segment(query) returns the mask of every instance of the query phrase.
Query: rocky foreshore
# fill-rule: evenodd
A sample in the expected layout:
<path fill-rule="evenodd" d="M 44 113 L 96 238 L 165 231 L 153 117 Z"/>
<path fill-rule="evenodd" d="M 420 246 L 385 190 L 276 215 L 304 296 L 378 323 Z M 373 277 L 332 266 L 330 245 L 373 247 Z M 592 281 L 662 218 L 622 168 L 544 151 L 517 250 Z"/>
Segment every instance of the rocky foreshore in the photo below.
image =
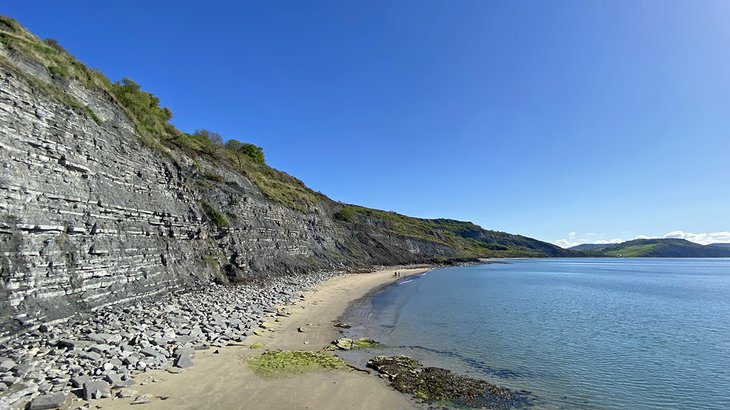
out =
<path fill-rule="evenodd" d="M 0 408 L 16 408 L 27 400 L 29 409 L 46 409 L 59 407 L 71 393 L 84 399 L 109 397 L 113 394 L 131 394 L 125 388 L 135 383 L 132 376 L 150 369 L 166 369 L 171 372 L 179 372 L 194 365 L 195 350 L 221 347 L 229 342 L 242 341 L 265 322 L 265 318 L 283 313 L 276 307 L 287 304 L 300 297 L 300 293 L 337 274 L 330 272 L 268 279 L 263 283 L 232 286 L 210 285 L 201 290 L 177 294 L 170 293 L 153 301 L 140 302 L 130 305 L 106 307 L 86 317 L 76 317 L 56 326 L 42 325 L 37 329 L 20 334 L 6 341 L 0 349 Z"/>
<path fill-rule="evenodd" d="M 531 393 L 526 391 L 517 391 L 495 385 L 484 380 L 460 375 L 446 369 L 435 367 L 426 367 L 408 356 L 376 356 L 368 361 L 367 367 L 372 368 L 390 381 L 392 386 L 397 390 L 429 403 L 453 404 L 458 407 L 505 409 L 528 407 L 532 398 Z"/>

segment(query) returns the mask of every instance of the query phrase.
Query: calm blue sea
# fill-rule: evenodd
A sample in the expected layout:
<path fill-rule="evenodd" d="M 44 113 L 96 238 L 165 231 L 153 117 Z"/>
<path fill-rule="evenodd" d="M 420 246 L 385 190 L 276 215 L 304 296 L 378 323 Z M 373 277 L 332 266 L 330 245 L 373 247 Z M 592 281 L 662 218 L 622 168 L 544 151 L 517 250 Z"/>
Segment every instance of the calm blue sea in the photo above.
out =
<path fill-rule="evenodd" d="M 531 391 L 536 397 L 535 406 L 541 408 L 730 409 L 730 259 L 597 259 L 574 259 L 509 260 L 505 263 L 440 269 L 415 278 L 404 279 L 355 303 L 343 318 L 357 325 L 349 332 L 354 336 L 368 336 L 384 343 L 387 348 L 368 352 L 364 355 L 398 353 L 413 356 L 426 363 L 485 378 L 499 385 Z"/>

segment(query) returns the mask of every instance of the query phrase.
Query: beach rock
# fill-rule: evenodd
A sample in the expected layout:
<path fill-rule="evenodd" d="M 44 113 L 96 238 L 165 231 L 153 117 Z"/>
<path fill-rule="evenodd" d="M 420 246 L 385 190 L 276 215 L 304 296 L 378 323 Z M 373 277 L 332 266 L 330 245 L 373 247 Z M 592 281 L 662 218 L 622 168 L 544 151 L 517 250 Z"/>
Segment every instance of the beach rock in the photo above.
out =
<path fill-rule="evenodd" d="M 78 388 L 83 387 L 84 383 L 85 383 L 91 380 L 89 376 L 85 375 L 80 376 L 74 377 L 70 379 L 71 382 L 73 387 L 77 387 Z"/>
<path fill-rule="evenodd" d="M 11 370 L 16 364 L 13 360 L 9 359 L 5 359 L 0 362 L 0 372 L 7 372 Z"/>
<path fill-rule="evenodd" d="M 153 400 L 153 396 L 150 394 L 143 394 L 138 396 L 129 404 L 134 405 L 147 404 L 151 402 Z"/>
<path fill-rule="evenodd" d="M 69 392 L 73 388 L 81 388 L 81 397 L 107 396 L 110 388 L 126 387 L 134 381 L 128 377 L 129 372 L 163 369 L 174 372 L 184 370 L 175 366 L 181 356 L 188 356 L 181 363 L 194 360 L 195 351 L 213 346 L 225 346 L 230 340 L 239 340 L 243 334 L 251 335 L 254 329 L 260 334 L 268 333 L 259 325 L 263 319 L 263 310 L 268 306 L 283 306 L 297 289 L 308 288 L 332 275 L 324 274 L 272 280 L 260 285 L 229 287 L 214 285 L 199 291 L 167 295 L 159 299 L 122 306 L 111 306 L 92 315 L 56 324 L 46 332 L 31 332 L 9 340 L 0 347 L 0 362 L 8 371 L 0 373 L 0 391 L 14 392 L 20 382 L 30 387 L 27 394 Z M 155 339 L 169 342 L 164 348 L 156 345 Z M 264 348 L 263 342 L 249 347 Z M 2 397 L 9 397 L 7 392 Z"/>
<path fill-rule="evenodd" d="M 193 366 L 193 360 L 187 355 L 182 355 L 177 358 L 177 359 L 175 363 L 175 366 L 179 368 L 188 368 Z"/>
<path fill-rule="evenodd" d="M 297 328 L 298 332 L 302 333 L 306 332 L 305 331 L 304 327 L 301 326 Z"/>
<path fill-rule="evenodd" d="M 339 338 L 333 342 L 336 347 L 341 350 L 351 350 L 353 346 L 353 340 L 349 338 Z"/>
<path fill-rule="evenodd" d="M 492 384 L 484 380 L 462 376 L 445 369 L 433 367 L 424 367 L 418 362 L 406 356 L 377 356 L 368 361 L 367 366 L 386 376 L 396 390 L 409 394 L 416 398 L 429 402 L 451 402 L 458 406 L 470 406 L 468 407 L 507 409 L 515 407 L 523 407 L 529 404 L 531 400 L 530 392 L 523 391 L 515 391 Z"/>
<path fill-rule="evenodd" d="M 260 342 L 256 342 L 250 346 L 250 349 L 259 349 L 264 347 L 264 343 Z"/>
<path fill-rule="evenodd" d="M 137 391 L 129 389 L 122 389 L 118 392 L 117 393 L 117 397 L 122 398 L 126 398 L 135 397 L 139 394 Z"/>
<path fill-rule="evenodd" d="M 83 384 L 82 397 L 86 400 L 105 398 L 111 397 L 111 393 L 109 384 L 102 380 L 98 380 L 94 381 L 88 381 Z"/>
<path fill-rule="evenodd" d="M 37 410 L 58 409 L 64 404 L 65 400 L 65 394 L 58 392 L 60 393 L 50 393 L 39 396 L 34 399 L 30 402 L 26 408 L 28 410 Z"/>
<path fill-rule="evenodd" d="M 113 387 L 127 387 L 133 385 L 134 381 L 130 379 L 124 380 L 121 375 L 114 373 L 110 373 L 105 376 L 105 380 Z"/>

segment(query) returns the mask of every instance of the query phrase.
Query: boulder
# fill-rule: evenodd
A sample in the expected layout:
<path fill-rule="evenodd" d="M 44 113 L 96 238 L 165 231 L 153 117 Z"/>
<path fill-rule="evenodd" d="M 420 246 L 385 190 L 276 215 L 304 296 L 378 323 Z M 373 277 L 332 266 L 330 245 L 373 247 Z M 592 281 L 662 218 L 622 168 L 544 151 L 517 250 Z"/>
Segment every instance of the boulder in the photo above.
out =
<path fill-rule="evenodd" d="M 181 368 L 188 368 L 193 366 L 193 361 L 190 356 L 186 355 L 180 355 L 177 359 L 175 363 L 175 366 Z"/>
<path fill-rule="evenodd" d="M 109 384 L 102 380 L 98 380 L 94 381 L 86 381 L 83 385 L 82 397 L 86 400 L 105 398 L 111 397 L 111 393 Z"/>
<path fill-rule="evenodd" d="M 58 409 L 64 404 L 65 400 L 65 395 L 59 392 L 57 393 L 50 393 L 39 396 L 32 400 L 27 406 L 27 410 L 37 410 Z"/>
<path fill-rule="evenodd" d="M 71 382 L 73 386 L 74 387 L 78 388 L 83 387 L 84 383 L 90 381 L 90 377 L 86 375 L 80 375 L 82 376 L 78 376 L 71 378 Z"/>

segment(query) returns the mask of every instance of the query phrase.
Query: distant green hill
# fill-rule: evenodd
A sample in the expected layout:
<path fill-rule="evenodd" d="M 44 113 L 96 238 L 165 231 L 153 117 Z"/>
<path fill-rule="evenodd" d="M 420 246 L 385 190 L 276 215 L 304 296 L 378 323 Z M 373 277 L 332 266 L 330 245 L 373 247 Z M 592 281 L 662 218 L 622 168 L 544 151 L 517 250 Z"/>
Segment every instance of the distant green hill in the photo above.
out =
<path fill-rule="evenodd" d="M 637 239 L 616 244 L 583 244 L 569 249 L 574 250 L 588 252 L 596 256 L 633 257 L 730 257 L 730 245 L 726 244 L 722 244 L 702 245 L 682 239 Z"/>
<path fill-rule="evenodd" d="M 567 249 L 578 251 L 590 252 L 591 251 L 597 251 L 599 250 L 614 245 L 612 244 L 597 244 L 585 243 L 587 244 L 583 244 L 577 245 L 569 248 Z"/>

